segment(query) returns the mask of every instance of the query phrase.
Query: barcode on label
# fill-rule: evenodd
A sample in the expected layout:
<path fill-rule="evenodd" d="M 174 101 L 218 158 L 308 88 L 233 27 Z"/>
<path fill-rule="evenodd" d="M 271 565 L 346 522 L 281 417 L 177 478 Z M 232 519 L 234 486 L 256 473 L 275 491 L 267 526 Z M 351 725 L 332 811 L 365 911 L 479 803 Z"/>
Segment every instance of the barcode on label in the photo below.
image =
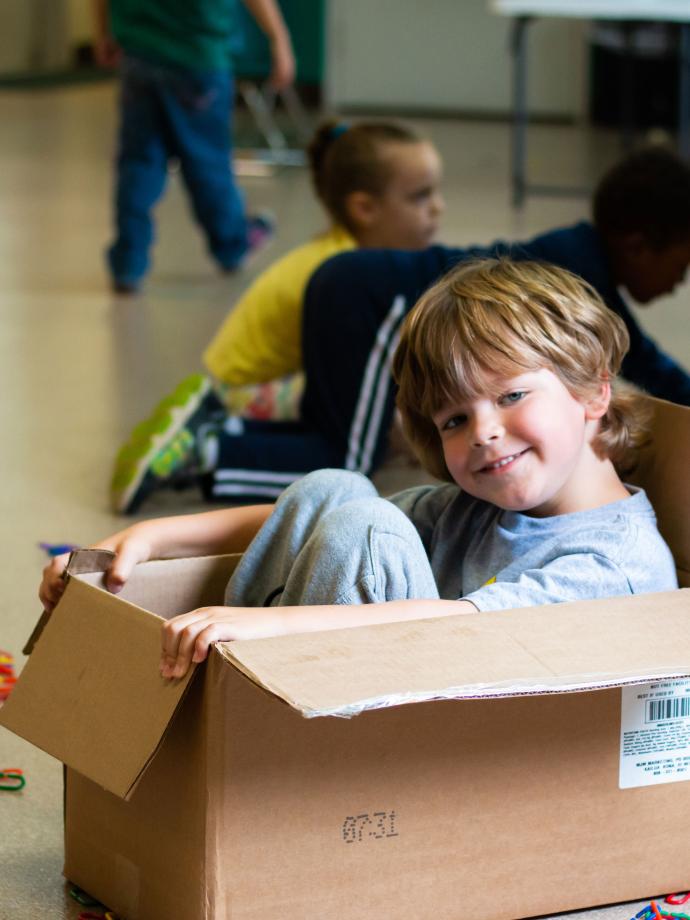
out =
<path fill-rule="evenodd" d="M 655 700 L 647 701 L 647 713 L 646 722 L 653 722 L 668 719 L 675 719 L 690 716 L 690 697 L 673 697 L 661 700 Z"/>

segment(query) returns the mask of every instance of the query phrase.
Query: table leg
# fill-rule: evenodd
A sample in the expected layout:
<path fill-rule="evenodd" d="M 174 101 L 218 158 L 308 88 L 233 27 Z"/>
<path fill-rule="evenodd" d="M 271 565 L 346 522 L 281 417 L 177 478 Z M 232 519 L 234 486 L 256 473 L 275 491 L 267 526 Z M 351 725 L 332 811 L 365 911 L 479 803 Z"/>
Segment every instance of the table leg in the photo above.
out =
<path fill-rule="evenodd" d="M 513 59 L 513 116 L 511 162 L 512 196 L 513 206 L 518 208 L 523 205 L 526 192 L 525 164 L 526 158 L 526 136 L 528 119 L 527 112 L 527 85 L 526 28 L 530 21 L 530 17 L 518 17 L 513 21 L 511 39 L 511 51 Z"/>
<path fill-rule="evenodd" d="M 679 67 L 679 101 L 678 124 L 678 147 L 680 155 L 685 159 L 690 159 L 690 22 L 681 24 L 681 33 Z"/>
<path fill-rule="evenodd" d="M 621 142 L 623 153 L 629 153 L 633 146 L 635 137 L 635 82 L 634 73 L 636 25 L 628 21 L 623 21 L 620 25 L 623 42 L 623 46 L 621 58 L 619 84 L 619 93 Z"/>

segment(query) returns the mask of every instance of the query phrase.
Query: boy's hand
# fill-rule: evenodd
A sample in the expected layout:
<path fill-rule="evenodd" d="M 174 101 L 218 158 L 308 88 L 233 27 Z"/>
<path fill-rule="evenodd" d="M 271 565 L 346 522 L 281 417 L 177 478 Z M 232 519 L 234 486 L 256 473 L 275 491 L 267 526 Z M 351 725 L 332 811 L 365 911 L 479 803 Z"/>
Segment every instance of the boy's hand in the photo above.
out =
<path fill-rule="evenodd" d="M 152 556 L 152 546 L 150 541 L 145 537 L 140 525 L 134 525 L 94 545 L 94 548 L 110 550 L 115 553 L 115 557 L 110 567 L 104 576 L 107 589 L 112 593 L 117 594 L 123 588 L 137 564 L 148 561 Z"/>
<path fill-rule="evenodd" d="M 106 588 L 112 593 L 118 593 L 126 583 L 135 565 L 151 558 L 152 548 L 150 543 L 140 531 L 141 530 L 135 525 L 93 545 L 93 548 L 110 550 L 117 555 L 105 575 Z M 66 553 L 56 557 L 44 568 L 42 581 L 39 590 L 39 597 L 46 611 L 50 613 L 59 601 L 65 588 L 65 583 L 62 577 L 70 555 Z"/>
<path fill-rule="evenodd" d="M 39 588 L 39 597 L 45 610 L 50 613 L 54 608 L 61 597 L 65 587 L 65 583 L 62 576 L 70 554 L 65 553 L 53 558 L 49 564 L 43 570 L 43 575 L 41 584 Z"/>
<path fill-rule="evenodd" d="M 280 635 L 287 631 L 284 619 L 279 610 L 274 608 L 234 608 L 217 606 L 202 608 L 177 616 L 162 625 L 162 647 L 160 670 L 164 678 L 182 678 L 192 664 L 204 661 L 212 644 L 217 641 L 260 638 Z"/>

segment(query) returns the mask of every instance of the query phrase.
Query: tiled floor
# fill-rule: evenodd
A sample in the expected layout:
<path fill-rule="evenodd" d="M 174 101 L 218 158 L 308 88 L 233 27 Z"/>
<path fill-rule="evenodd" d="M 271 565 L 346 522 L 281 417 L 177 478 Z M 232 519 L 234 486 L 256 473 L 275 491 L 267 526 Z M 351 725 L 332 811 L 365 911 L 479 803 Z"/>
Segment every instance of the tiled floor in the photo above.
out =
<path fill-rule="evenodd" d="M 321 227 L 322 219 L 302 169 L 285 170 L 271 178 L 243 180 L 251 206 L 273 208 L 281 228 L 273 247 L 243 277 L 220 278 L 209 263 L 175 177 L 159 210 L 160 228 L 155 267 L 144 296 L 131 300 L 116 300 L 108 293 L 101 252 L 109 232 L 110 165 L 113 145 L 114 95 L 108 85 L 31 93 L 0 94 L 0 443 L 0 465 L 5 483 L 1 500 L 3 580 L 0 596 L 0 644 L 22 664 L 20 650 L 39 612 L 36 591 L 43 560 L 37 541 L 88 543 L 121 525 L 106 509 L 106 484 L 114 452 L 133 424 L 184 374 L 199 368 L 201 350 L 243 286 L 268 262 Z M 68 897 L 61 875 L 62 786 L 60 764 L 0 729 L 0 766 L 24 768 L 28 786 L 20 795 L 3 794 L 0 809 L 3 839 L 0 860 L 0 916 L 16 920 L 77 918 L 79 909 Z M 442 239 L 457 243 L 483 242 L 499 236 L 518 238 L 580 218 L 588 208 L 584 199 L 532 199 L 520 215 L 510 210 L 508 186 L 508 131 L 506 125 L 449 121 L 418 123 L 439 145 L 446 162 L 448 210 Z M 531 131 L 530 169 L 540 181 L 590 183 L 617 155 L 617 137 L 580 128 L 539 127 Z M 670 352 L 690 366 L 689 290 L 685 289 L 643 313 L 643 322 Z M 177 495 L 153 502 L 146 512 L 162 514 L 174 508 L 195 509 L 199 504 Z M 631 917 L 638 908 L 628 905 L 579 915 L 614 920 Z M 389 471 L 385 483 L 397 486 L 408 474 L 408 470 Z"/>

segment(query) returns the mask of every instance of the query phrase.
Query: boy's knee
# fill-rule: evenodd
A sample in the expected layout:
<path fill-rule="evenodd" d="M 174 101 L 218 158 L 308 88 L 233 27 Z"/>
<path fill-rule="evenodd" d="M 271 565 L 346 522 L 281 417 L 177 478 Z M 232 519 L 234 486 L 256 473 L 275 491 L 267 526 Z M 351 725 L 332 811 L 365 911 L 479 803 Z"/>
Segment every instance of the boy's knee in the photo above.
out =
<path fill-rule="evenodd" d="M 325 569 L 314 566 L 309 569 L 317 578 L 327 598 L 323 603 L 373 603 L 413 597 L 434 597 L 438 595 L 424 547 L 414 525 L 401 510 L 383 498 L 350 501 L 322 517 L 310 541 L 310 559 L 326 560 Z"/>
<path fill-rule="evenodd" d="M 360 474 L 344 470 L 332 469 L 323 469 L 309 473 L 289 486 L 279 500 L 282 504 L 288 501 L 294 501 L 298 503 L 320 504 L 325 503 L 337 505 L 360 498 L 377 497 L 376 489 L 368 479 Z"/>
<path fill-rule="evenodd" d="M 370 497 L 354 498 L 344 503 L 325 514 L 318 526 L 318 540 L 333 546 L 342 546 L 353 551 L 357 546 L 369 542 L 372 530 L 405 538 L 418 538 L 416 530 L 404 513 L 389 501 L 374 494 Z M 359 478 L 369 482 L 358 474 L 348 474 Z"/>

